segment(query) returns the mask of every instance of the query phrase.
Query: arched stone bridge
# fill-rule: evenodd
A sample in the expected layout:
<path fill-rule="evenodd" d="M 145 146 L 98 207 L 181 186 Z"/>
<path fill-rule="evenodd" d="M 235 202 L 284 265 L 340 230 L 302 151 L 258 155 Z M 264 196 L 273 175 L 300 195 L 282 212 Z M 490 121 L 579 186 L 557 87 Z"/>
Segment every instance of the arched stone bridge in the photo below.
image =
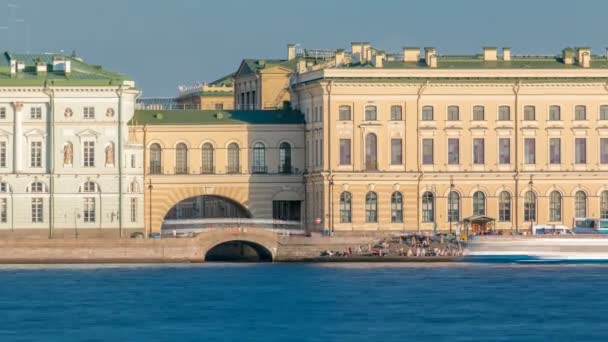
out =
<path fill-rule="evenodd" d="M 269 230 L 253 228 L 209 228 L 199 233 L 196 237 L 189 239 L 188 244 L 194 248 L 193 252 L 197 253 L 199 260 L 205 260 L 209 252 L 216 247 L 223 244 L 231 242 L 243 242 L 255 250 L 260 256 L 265 255 L 270 257 L 270 261 L 274 260 L 277 254 L 279 239 L 279 234 Z M 190 257 L 196 258 L 196 254 Z M 179 241 L 184 239 L 175 239 Z"/>

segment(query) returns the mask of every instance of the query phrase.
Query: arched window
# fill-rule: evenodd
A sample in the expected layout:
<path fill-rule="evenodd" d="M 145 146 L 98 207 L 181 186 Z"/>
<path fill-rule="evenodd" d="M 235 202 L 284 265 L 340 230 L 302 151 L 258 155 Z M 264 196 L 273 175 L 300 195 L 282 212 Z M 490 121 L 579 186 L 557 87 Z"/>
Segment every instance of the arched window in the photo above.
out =
<path fill-rule="evenodd" d="M 98 188 L 96 183 L 95 182 L 87 181 L 81 187 L 79 191 L 81 192 L 90 193 L 98 192 L 99 189 Z"/>
<path fill-rule="evenodd" d="M 450 121 L 456 121 L 460 120 L 459 115 L 459 107 L 454 105 L 452 105 L 447 107 L 447 120 Z"/>
<path fill-rule="evenodd" d="M 585 192 L 580 190 L 576 192 L 575 197 L 575 217 L 580 218 L 588 217 L 587 216 L 587 196 Z"/>
<path fill-rule="evenodd" d="M 422 221 L 425 222 L 434 222 L 434 195 L 430 192 L 425 192 L 422 197 Z"/>
<path fill-rule="evenodd" d="M 511 196 L 509 192 L 507 191 L 503 191 L 500 193 L 499 200 L 499 221 L 504 222 L 512 221 L 511 220 Z"/>
<path fill-rule="evenodd" d="M 604 191 L 601 193 L 600 200 L 600 219 L 608 219 L 608 191 Z"/>
<path fill-rule="evenodd" d="M 365 203 L 366 217 L 366 222 L 369 223 L 377 223 L 377 194 L 374 192 L 368 192 L 366 195 Z"/>
<path fill-rule="evenodd" d="M 370 133 L 366 135 L 365 148 L 365 161 L 366 165 L 365 169 L 369 171 L 374 171 L 378 169 L 377 154 L 377 137 L 375 133 Z"/>
<path fill-rule="evenodd" d="M 252 173 L 267 173 L 266 161 L 265 154 L 266 156 L 265 145 L 259 142 L 254 144 L 253 153 L 253 166 Z"/>
<path fill-rule="evenodd" d="M 474 193 L 473 198 L 473 215 L 485 215 L 486 212 L 485 207 L 485 195 L 482 191 L 478 191 Z"/>
<path fill-rule="evenodd" d="M 365 120 L 368 121 L 376 121 L 377 119 L 377 107 L 372 105 L 369 105 L 365 107 Z"/>
<path fill-rule="evenodd" d="M 587 119 L 586 114 L 586 106 L 584 105 L 579 105 L 575 106 L 575 120 L 585 120 Z"/>
<path fill-rule="evenodd" d="M 214 148 L 212 144 L 208 142 L 204 144 L 203 144 L 201 152 L 202 153 L 201 158 L 202 163 L 201 168 L 201 173 L 204 174 L 210 174 L 214 173 Z"/>
<path fill-rule="evenodd" d="M 352 214 L 351 209 L 351 205 L 352 197 L 350 193 L 348 192 L 342 192 L 340 196 L 340 223 L 351 223 Z"/>
<path fill-rule="evenodd" d="M 230 173 L 240 173 L 240 149 L 238 144 L 233 142 L 228 145 L 227 152 L 227 172 Z"/>
<path fill-rule="evenodd" d="M 460 221 L 460 215 L 459 211 L 460 207 L 460 195 L 455 191 L 451 191 L 448 196 L 448 222 L 456 222 Z"/>
<path fill-rule="evenodd" d="M 562 196 L 560 192 L 558 191 L 553 191 L 550 195 L 549 217 L 549 221 L 554 222 L 560 222 L 561 220 L 562 206 Z"/>
<path fill-rule="evenodd" d="M 534 221 L 536 218 L 536 194 L 532 191 L 527 191 L 524 197 L 524 221 Z"/>
<path fill-rule="evenodd" d="M 150 150 L 149 173 L 152 174 L 162 174 L 162 169 L 161 165 L 162 157 L 162 149 L 158 143 L 155 143 L 150 146 Z"/>
<path fill-rule="evenodd" d="M 478 121 L 484 121 L 485 119 L 485 110 L 484 106 L 478 105 L 473 107 L 473 120 Z"/>
<path fill-rule="evenodd" d="M 527 105 L 525 106 L 524 107 L 524 120 L 528 121 L 532 121 L 536 120 L 535 113 L 535 106 L 531 105 Z"/>
<path fill-rule="evenodd" d="M 32 182 L 29 187 L 28 192 L 35 193 L 42 193 L 47 191 L 46 188 L 45 184 L 44 184 L 41 182 Z"/>
<path fill-rule="evenodd" d="M 138 185 L 137 181 L 134 181 L 129 184 L 129 192 L 132 193 L 138 193 L 140 191 L 139 188 L 139 183 Z"/>
<path fill-rule="evenodd" d="M 402 223 L 403 221 L 403 195 L 399 192 L 394 192 L 391 197 L 391 222 L 394 223 Z"/>
<path fill-rule="evenodd" d="M 188 150 L 187 146 L 183 143 L 179 143 L 176 147 L 176 158 L 175 173 L 178 174 L 188 174 Z"/>
<path fill-rule="evenodd" d="M 554 121 L 560 121 L 561 119 L 561 109 L 559 105 L 551 105 L 549 108 L 549 120 Z"/>
<path fill-rule="evenodd" d="M 291 154 L 291 145 L 286 142 L 282 142 L 279 147 L 280 159 L 279 172 L 282 173 L 288 174 L 292 172 L 291 167 L 292 167 Z"/>

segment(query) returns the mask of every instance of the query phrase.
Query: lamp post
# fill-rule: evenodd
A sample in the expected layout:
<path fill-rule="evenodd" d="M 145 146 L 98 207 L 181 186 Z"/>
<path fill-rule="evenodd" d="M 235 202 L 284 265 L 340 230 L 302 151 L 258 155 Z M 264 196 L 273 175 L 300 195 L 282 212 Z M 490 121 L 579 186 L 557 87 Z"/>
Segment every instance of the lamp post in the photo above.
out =
<path fill-rule="evenodd" d="M 453 217 L 452 198 L 453 198 L 452 193 L 454 189 L 455 186 L 453 182 L 453 176 L 450 176 L 450 191 L 448 195 L 448 201 L 449 211 L 448 209 L 449 229 L 451 235 L 452 233 L 452 225 Z"/>
<path fill-rule="evenodd" d="M 148 232 L 146 235 L 146 237 L 150 237 L 152 232 L 151 233 L 152 225 L 152 214 L 151 216 L 152 210 L 152 192 L 153 186 L 151 182 L 150 183 L 148 186 L 149 194 L 149 212 L 148 214 L 149 218 L 148 225 L 149 227 Z"/>
<path fill-rule="evenodd" d="M 528 203 L 528 211 L 530 222 L 530 231 L 532 234 L 533 230 L 533 224 L 535 219 L 536 213 L 536 201 L 535 201 L 531 203 Z M 532 195 L 533 185 L 533 178 L 531 174 L 530 176 L 530 180 L 528 184 L 529 186 L 529 190 L 530 196 Z M 532 206 L 534 209 L 534 215 L 532 215 Z"/>

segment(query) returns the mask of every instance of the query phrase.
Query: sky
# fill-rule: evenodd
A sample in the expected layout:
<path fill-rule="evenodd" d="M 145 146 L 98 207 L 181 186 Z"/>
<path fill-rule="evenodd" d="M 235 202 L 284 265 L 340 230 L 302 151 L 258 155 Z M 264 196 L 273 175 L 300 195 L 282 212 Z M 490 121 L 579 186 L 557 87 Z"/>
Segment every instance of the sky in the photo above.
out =
<path fill-rule="evenodd" d="M 558 54 L 565 46 L 590 46 L 594 54 L 604 54 L 608 43 L 605 27 L 608 1 L 518 0 L 501 1 L 483 0 L 368 0 L 364 1 L 312 0 L 299 1 L 281 0 L 153 0 L 0 0 L 0 51 L 29 52 L 62 52 L 69 54 L 74 51 L 87 62 L 129 75 L 142 91 L 142 97 L 175 96 L 179 85 L 187 85 L 202 81 L 212 81 L 236 70 L 243 58 L 285 58 L 287 43 L 298 43 L 304 48 L 334 49 L 341 48 L 349 50 L 351 41 L 368 41 L 376 48 L 391 52 L 400 52 L 403 46 L 434 46 L 439 54 L 480 54 L 482 46 L 512 47 L 512 54 Z"/>

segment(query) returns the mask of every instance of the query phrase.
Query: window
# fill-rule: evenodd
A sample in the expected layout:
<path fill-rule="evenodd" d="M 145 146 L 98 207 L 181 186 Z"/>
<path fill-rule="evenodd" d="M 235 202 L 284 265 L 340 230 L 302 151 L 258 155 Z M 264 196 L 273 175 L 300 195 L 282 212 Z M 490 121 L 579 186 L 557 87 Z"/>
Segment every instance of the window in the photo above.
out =
<path fill-rule="evenodd" d="M 365 164 L 366 162 L 365 169 L 368 170 L 373 171 L 378 169 L 377 156 L 377 137 L 374 133 L 370 133 L 366 135 L 365 150 Z"/>
<path fill-rule="evenodd" d="M 401 121 L 402 119 L 402 107 L 397 105 L 393 105 L 395 106 L 391 106 L 391 120 L 394 121 Z"/>
<path fill-rule="evenodd" d="M 42 118 L 42 107 L 33 107 L 31 108 L 30 109 L 30 119 L 37 120 L 43 119 Z"/>
<path fill-rule="evenodd" d="M 89 181 L 84 183 L 81 189 L 81 192 L 90 193 L 97 192 L 97 184 Z"/>
<path fill-rule="evenodd" d="M 150 158 L 149 173 L 152 174 L 160 174 L 162 173 L 161 164 L 162 150 L 159 144 L 155 143 L 150 146 Z"/>
<path fill-rule="evenodd" d="M 485 110 L 484 106 L 479 105 L 473 107 L 473 120 L 476 121 L 484 121 L 485 119 Z"/>
<path fill-rule="evenodd" d="M 448 164 L 454 165 L 455 164 L 459 164 L 459 139 L 455 138 L 449 138 L 448 141 Z"/>
<path fill-rule="evenodd" d="M 434 222 L 434 195 L 430 192 L 425 192 L 422 197 L 422 221 L 425 222 Z"/>
<path fill-rule="evenodd" d="M 579 105 L 575 106 L 575 120 L 586 120 L 586 106 L 584 105 Z"/>
<path fill-rule="evenodd" d="M 223 110 L 224 108 L 224 107 L 223 103 L 215 103 L 214 105 L 214 109 L 217 110 Z M 132 222 L 134 222 L 133 220 Z"/>
<path fill-rule="evenodd" d="M 479 164 L 483 165 L 485 162 L 485 139 L 483 138 L 474 138 L 473 141 L 473 163 L 475 164 Z"/>
<path fill-rule="evenodd" d="M 458 121 L 459 119 L 459 107 L 457 106 L 448 106 L 447 111 L 447 120 L 450 121 Z"/>
<path fill-rule="evenodd" d="M 95 142 L 91 141 L 85 141 L 83 145 L 83 166 L 86 167 L 94 167 L 95 165 Z"/>
<path fill-rule="evenodd" d="M 93 107 L 84 107 L 83 110 L 83 119 L 94 119 L 95 117 L 95 108 Z"/>
<path fill-rule="evenodd" d="M 535 115 L 535 106 L 529 105 L 525 106 L 524 107 L 524 120 L 527 121 L 532 121 L 536 120 Z"/>
<path fill-rule="evenodd" d="M 0 193 L 5 193 L 10 192 L 10 188 L 8 184 L 4 182 L 0 182 Z"/>
<path fill-rule="evenodd" d="M 586 138 L 576 138 L 575 141 L 575 163 L 578 164 L 586 164 L 587 160 L 586 159 Z"/>
<path fill-rule="evenodd" d="M 535 138 L 525 138 L 524 141 L 524 163 L 529 164 L 535 164 Z"/>
<path fill-rule="evenodd" d="M 608 191 L 604 190 L 601 194 L 600 203 L 600 219 L 608 219 Z"/>
<path fill-rule="evenodd" d="M 38 168 L 42 167 L 42 142 L 38 141 L 33 141 L 35 142 L 31 142 L 30 149 L 30 167 L 34 168 Z"/>
<path fill-rule="evenodd" d="M 133 223 L 137 222 L 138 203 L 138 199 L 136 198 L 131 198 L 130 201 L 130 221 Z"/>
<path fill-rule="evenodd" d="M 561 221 L 562 205 L 562 197 L 561 193 L 557 191 L 553 191 L 550 195 L 549 217 L 549 221 L 554 222 L 559 222 Z"/>
<path fill-rule="evenodd" d="M 601 105 L 600 108 L 600 120 L 608 120 L 608 105 Z"/>
<path fill-rule="evenodd" d="M 504 106 L 499 106 L 498 116 L 498 120 L 501 121 L 509 121 L 510 119 L 510 106 L 502 105 Z"/>
<path fill-rule="evenodd" d="M 301 201 L 272 201 L 273 212 L 272 214 L 273 219 L 279 220 L 294 221 L 300 221 L 301 205 Z"/>
<path fill-rule="evenodd" d="M 401 165 L 403 161 L 402 156 L 402 139 L 391 139 L 391 164 L 394 165 Z"/>
<path fill-rule="evenodd" d="M 340 106 L 339 109 L 339 120 L 342 121 L 350 121 L 351 119 L 351 107 L 349 106 Z"/>
<path fill-rule="evenodd" d="M 1 142 L 0 143 L 0 167 L 2 168 L 6 167 L 6 158 L 7 156 L 6 143 L 7 142 L 3 141 Z"/>
<path fill-rule="evenodd" d="M 600 163 L 603 164 L 608 164 L 608 138 L 600 138 Z"/>
<path fill-rule="evenodd" d="M 401 193 L 399 192 L 394 192 L 391 196 L 391 222 L 394 223 L 402 223 L 403 221 L 403 197 Z"/>
<path fill-rule="evenodd" d="M 95 198 L 91 197 L 87 197 L 83 199 L 83 221 L 86 223 L 94 223 L 95 221 Z"/>
<path fill-rule="evenodd" d="M 188 150 L 187 146 L 183 143 L 179 143 L 176 147 L 176 155 L 175 174 L 188 174 Z"/>
<path fill-rule="evenodd" d="M 40 193 L 45 192 L 45 188 L 43 183 L 39 182 L 35 182 L 30 184 L 29 192 L 34 193 Z"/>
<path fill-rule="evenodd" d="M 340 196 L 340 223 L 351 223 L 351 202 L 352 198 L 350 193 L 348 192 L 342 192 Z"/>
<path fill-rule="evenodd" d="M 502 191 L 500 194 L 499 199 L 499 221 L 503 222 L 507 222 L 511 221 L 511 197 L 510 193 L 506 191 Z"/>
<path fill-rule="evenodd" d="M 527 191 L 524 197 L 524 221 L 534 221 L 536 218 L 536 195 L 535 193 L 531 191 Z"/>
<path fill-rule="evenodd" d="M 480 191 L 478 191 L 474 193 L 473 198 L 473 215 L 485 215 L 486 213 L 485 206 L 485 202 L 486 198 L 484 193 Z"/>
<path fill-rule="evenodd" d="M 131 168 L 136 168 L 136 156 L 135 154 L 131 154 L 130 157 L 130 164 Z"/>
<path fill-rule="evenodd" d="M 280 144 L 279 149 L 279 161 L 280 163 L 279 168 L 279 172 L 282 173 L 288 174 L 292 172 L 291 167 L 292 169 L 291 152 L 291 146 L 288 142 L 284 142 Z"/>
<path fill-rule="evenodd" d="M 139 186 L 137 182 L 135 181 L 134 181 L 129 184 L 129 189 L 128 189 L 130 193 L 138 193 L 139 191 Z"/>
<path fill-rule="evenodd" d="M 366 195 L 365 209 L 366 211 L 366 222 L 369 223 L 377 223 L 377 194 L 374 192 L 368 192 Z"/>
<path fill-rule="evenodd" d="M 238 144 L 233 142 L 228 145 L 227 154 L 227 172 L 230 173 L 239 173 L 240 171 L 240 149 Z"/>
<path fill-rule="evenodd" d="M 350 165 L 351 163 L 351 139 L 340 139 L 340 165 Z"/>
<path fill-rule="evenodd" d="M 587 196 L 585 192 L 580 190 L 576 192 L 575 197 L 575 217 L 578 218 L 582 218 L 587 217 Z"/>
<path fill-rule="evenodd" d="M 549 154 L 550 154 L 549 158 L 550 164 L 561 164 L 561 138 L 550 138 L 549 141 Z"/>
<path fill-rule="evenodd" d="M 549 120 L 552 121 L 560 121 L 561 119 L 561 110 L 560 106 L 556 105 L 553 105 L 549 107 Z"/>
<path fill-rule="evenodd" d="M 433 139 L 423 139 L 422 142 L 422 150 L 423 158 L 422 163 L 425 165 L 431 165 L 434 163 L 433 148 Z"/>
<path fill-rule="evenodd" d="M 499 164 L 510 164 L 510 138 L 499 138 Z"/>
<path fill-rule="evenodd" d="M 459 210 L 460 206 L 460 195 L 455 191 L 451 191 L 448 196 L 448 222 L 459 222 L 460 220 L 460 214 Z"/>
<path fill-rule="evenodd" d="M 201 173 L 204 174 L 210 174 L 214 173 L 214 148 L 212 144 L 207 142 L 203 144 L 201 152 L 201 159 L 202 163 L 201 168 Z"/>
<path fill-rule="evenodd" d="M 6 119 L 6 107 L 0 107 L 0 119 Z"/>
<path fill-rule="evenodd" d="M 253 155 L 253 168 L 252 172 L 255 173 L 266 173 L 267 171 L 265 154 L 266 156 L 265 149 L 265 145 L 259 142 L 258 142 L 254 144 Z"/>
<path fill-rule="evenodd" d="M 377 119 L 377 110 L 376 106 L 366 106 L 365 109 L 365 120 L 368 121 L 376 121 Z"/>
<path fill-rule="evenodd" d="M 43 221 L 43 199 L 41 198 L 32 198 L 31 201 L 31 217 L 32 223 L 42 223 Z"/>
<path fill-rule="evenodd" d="M 7 207 L 7 199 L 5 198 L 1 198 L 0 201 L 0 223 L 7 223 L 7 216 L 8 212 Z"/>
<path fill-rule="evenodd" d="M 433 121 L 434 119 L 433 106 L 426 106 L 422 107 L 422 121 Z"/>

